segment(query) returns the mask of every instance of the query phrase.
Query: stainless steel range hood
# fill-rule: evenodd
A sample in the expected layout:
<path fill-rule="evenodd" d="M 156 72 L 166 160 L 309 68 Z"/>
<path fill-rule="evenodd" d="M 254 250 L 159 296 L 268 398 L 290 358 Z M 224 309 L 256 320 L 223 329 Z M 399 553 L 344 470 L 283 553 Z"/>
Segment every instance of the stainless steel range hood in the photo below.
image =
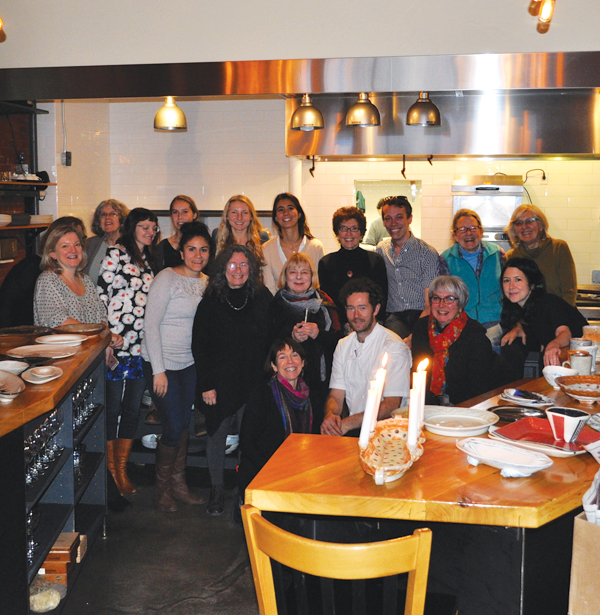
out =
<path fill-rule="evenodd" d="M 325 129 L 312 133 L 300 133 L 289 130 L 289 120 L 297 105 L 296 99 L 286 101 L 286 152 L 288 156 L 314 156 L 329 160 L 387 160 L 405 157 L 411 159 L 469 157 L 500 157 L 514 159 L 537 158 L 594 158 L 600 156 L 600 90 L 595 89 L 553 90 L 533 90 L 430 92 L 430 97 L 441 112 L 441 127 L 406 126 L 406 112 L 416 99 L 416 94 L 371 94 L 370 99 L 379 108 L 382 126 L 370 128 L 345 127 L 345 112 L 355 100 L 355 96 L 312 96 L 313 103 L 324 115 Z"/>

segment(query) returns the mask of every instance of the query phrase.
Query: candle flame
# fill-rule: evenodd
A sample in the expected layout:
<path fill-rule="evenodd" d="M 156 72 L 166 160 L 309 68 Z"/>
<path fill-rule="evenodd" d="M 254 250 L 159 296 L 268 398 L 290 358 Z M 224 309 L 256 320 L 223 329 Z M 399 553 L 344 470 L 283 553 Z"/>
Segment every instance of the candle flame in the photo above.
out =
<path fill-rule="evenodd" d="M 428 359 L 424 359 L 424 360 L 420 362 L 417 368 L 417 372 L 421 372 L 426 370 L 428 366 L 429 362 L 429 360 Z"/>
<path fill-rule="evenodd" d="M 385 367 L 387 363 L 388 359 L 388 354 L 389 353 L 385 352 L 382 358 L 382 367 Z"/>

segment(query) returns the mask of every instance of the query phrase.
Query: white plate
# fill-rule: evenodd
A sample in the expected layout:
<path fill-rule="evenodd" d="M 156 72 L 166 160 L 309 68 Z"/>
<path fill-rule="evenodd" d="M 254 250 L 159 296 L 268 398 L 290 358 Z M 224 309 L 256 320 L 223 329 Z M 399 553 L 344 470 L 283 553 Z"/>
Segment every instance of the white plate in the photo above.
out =
<path fill-rule="evenodd" d="M 11 357 L 18 358 L 51 357 L 49 358 L 58 359 L 73 356 L 77 351 L 71 347 L 60 345 L 41 345 L 38 344 L 34 345 L 23 346 L 7 351 L 6 354 Z"/>
<path fill-rule="evenodd" d="M 5 371 L 0 371 L 0 402 L 10 402 L 22 392 L 25 390 L 25 384 L 20 377 L 12 373 Z"/>
<path fill-rule="evenodd" d="M 144 447 L 151 449 L 155 449 L 157 448 L 157 444 L 158 438 L 157 434 L 147 434 L 142 437 L 142 443 Z"/>
<path fill-rule="evenodd" d="M 14 374 L 19 375 L 29 367 L 28 363 L 20 361 L 0 361 L 0 370 L 9 372 Z"/>
<path fill-rule="evenodd" d="M 54 334 L 40 337 L 35 339 L 36 342 L 42 344 L 49 344 L 71 346 L 77 346 L 82 344 L 87 339 L 87 335 L 75 334 Z"/>
<path fill-rule="evenodd" d="M 63 375 L 63 370 L 54 366 L 43 366 L 32 368 L 24 372 L 21 376 L 25 381 L 31 384 L 44 384 L 60 377 Z"/>
<path fill-rule="evenodd" d="M 553 461 L 546 455 L 542 453 L 525 450 L 504 442 L 496 441 L 480 438 L 468 438 L 456 442 L 457 447 L 468 455 L 467 459 L 473 466 L 482 463 L 500 469 L 503 477 L 527 477 L 538 471 L 545 469 L 553 465 Z"/>
<path fill-rule="evenodd" d="M 566 451 L 540 443 L 521 440 L 510 440 L 502 436 L 495 433 L 497 427 L 491 427 L 488 433 L 488 437 L 496 441 L 507 443 L 514 446 L 542 453 L 551 457 L 566 458 L 585 453 L 585 449 L 581 451 Z"/>
<path fill-rule="evenodd" d="M 466 408 L 431 406 L 425 406 L 424 415 L 424 424 L 428 431 L 439 435 L 455 437 L 465 437 L 483 434 L 488 430 L 490 426 L 498 422 L 499 418 L 495 413 L 475 408 Z"/>

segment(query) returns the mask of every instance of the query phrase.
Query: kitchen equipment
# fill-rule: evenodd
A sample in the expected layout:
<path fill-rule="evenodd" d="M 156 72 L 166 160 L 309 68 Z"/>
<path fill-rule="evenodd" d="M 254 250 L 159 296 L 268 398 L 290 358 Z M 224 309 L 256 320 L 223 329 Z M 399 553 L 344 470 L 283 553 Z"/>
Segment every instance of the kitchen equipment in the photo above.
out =
<path fill-rule="evenodd" d="M 480 435 L 488 431 L 488 428 L 499 420 L 498 415 L 488 411 L 475 408 L 466 408 L 431 406 L 425 406 L 424 413 L 424 424 L 427 430 L 438 435 L 454 437 L 463 437 Z"/>
<path fill-rule="evenodd" d="M 560 386 L 556 382 L 556 377 L 566 376 L 570 376 L 579 375 L 577 370 L 564 367 L 560 366 L 545 366 L 542 372 L 547 382 L 556 390 L 560 390 Z"/>
<path fill-rule="evenodd" d="M 590 417 L 589 413 L 582 410 L 571 408 L 553 407 L 545 410 L 552 429 L 555 439 L 567 442 L 574 442 Z"/>
<path fill-rule="evenodd" d="M 522 204 L 523 186 L 522 176 L 498 175 L 459 176 L 455 177 L 452 185 L 453 201 L 453 214 L 462 209 L 469 209 L 475 211 L 480 217 L 484 231 L 483 241 L 497 244 L 506 251 L 512 248 L 505 230 L 515 209 Z"/>
<path fill-rule="evenodd" d="M 594 360 L 591 353 L 581 350 L 568 350 L 568 360 L 563 362 L 561 366 L 576 370 L 577 370 L 580 375 L 590 375 L 591 373 Z"/>
<path fill-rule="evenodd" d="M 556 378 L 556 382 L 564 392 L 573 398 L 583 403 L 593 404 L 595 402 L 600 400 L 600 376 L 584 375 L 566 376 Z"/>

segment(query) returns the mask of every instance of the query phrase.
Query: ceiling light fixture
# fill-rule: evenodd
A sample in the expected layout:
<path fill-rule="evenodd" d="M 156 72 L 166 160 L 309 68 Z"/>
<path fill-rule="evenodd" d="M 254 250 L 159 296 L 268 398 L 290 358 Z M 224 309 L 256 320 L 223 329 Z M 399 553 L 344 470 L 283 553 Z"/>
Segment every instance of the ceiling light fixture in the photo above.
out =
<path fill-rule="evenodd" d="M 367 93 L 361 91 L 357 102 L 351 106 L 346 115 L 346 126 L 365 127 L 379 126 L 381 122 L 379 112 L 376 106 L 370 101 Z"/>
<path fill-rule="evenodd" d="M 539 11 L 541 2 L 541 0 L 531 0 L 530 5 L 529 3 L 528 11 L 531 15 L 536 17 L 539 15 Z"/>
<path fill-rule="evenodd" d="M 291 129 L 294 130 L 309 131 L 324 129 L 324 121 L 322 113 L 312 104 L 309 94 L 308 93 L 303 95 L 301 104 L 294 112 L 291 119 Z"/>
<path fill-rule="evenodd" d="M 154 119 L 154 127 L 155 131 L 187 131 L 187 126 L 186 117 L 183 111 L 176 105 L 172 96 L 168 96 L 163 106 L 157 112 Z"/>
<path fill-rule="evenodd" d="M 439 110 L 436 105 L 431 102 L 428 92 L 420 92 L 418 100 L 408 109 L 406 123 L 407 125 L 436 126 L 441 124 L 441 118 Z"/>
<path fill-rule="evenodd" d="M 549 30 L 551 21 L 553 16 L 555 5 L 555 0 L 541 0 L 540 5 L 538 16 L 537 31 L 542 34 L 547 32 Z"/>

